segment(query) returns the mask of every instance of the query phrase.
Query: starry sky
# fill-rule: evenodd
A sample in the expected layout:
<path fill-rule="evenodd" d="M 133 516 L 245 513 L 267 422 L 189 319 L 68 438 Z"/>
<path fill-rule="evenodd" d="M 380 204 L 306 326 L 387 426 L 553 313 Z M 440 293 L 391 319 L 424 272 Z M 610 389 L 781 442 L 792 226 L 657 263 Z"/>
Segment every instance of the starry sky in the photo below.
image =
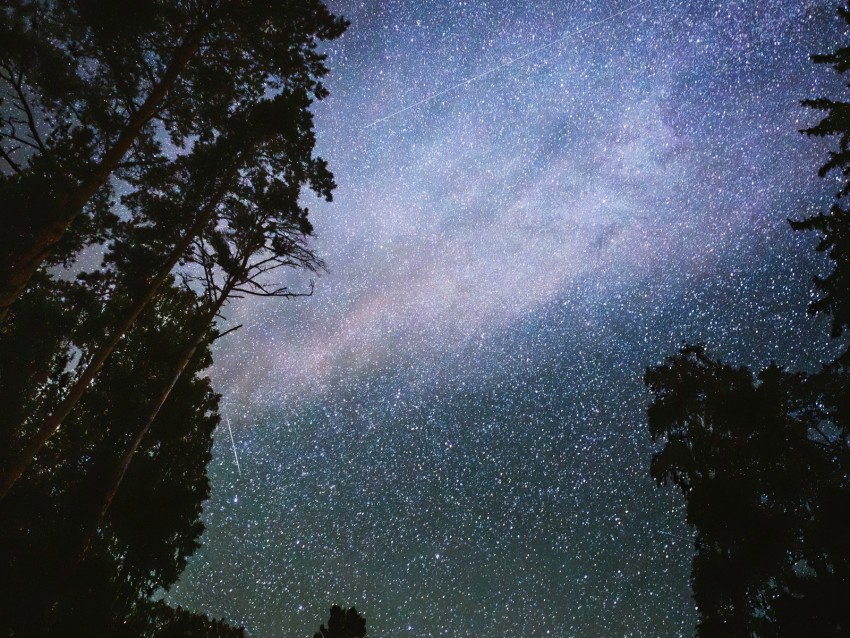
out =
<path fill-rule="evenodd" d="M 834 93 L 840 85 L 828 69 L 812 66 L 808 55 L 831 49 L 844 35 L 831 0 L 725 1 L 506 0 L 333 2 L 328 6 L 351 21 L 349 32 L 328 46 L 331 96 L 314 107 L 320 154 L 329 160 L 338 184 L 333 203 L 309 202 L 317 235 L 314 246 L 330 267 L 311 297 L 292 301 L 245 299 L 231 305 L 227 316 L 244 328 L 219 343 L 212 372 L 234 440 L 223 420 L 215 442 L 203 543 L 168 600 L 244 625 L 252 637 L 311 637 L 333 603 L 358 607 L 373 637 L 691 636 L 696 622 L 688 581 L 692 542 L 679 497 L 647 476 L 653 445 L 646 430 L 643 373 L 687 341 L 707 343 L 712 354 L 753 367 L 773 361 L 808 369 L 829 351 L 823 323 L 806 317 L 812 277 L 824 264 L 813 254 L 814 238 L 790 230 L 785 220 L 822 210 L 838 186 L 815 176 L 829 145 L 797 133 L 818 120 L 799 100 Z M 307 288 L 308 278 L 294 273 L 290 284 Z"/>

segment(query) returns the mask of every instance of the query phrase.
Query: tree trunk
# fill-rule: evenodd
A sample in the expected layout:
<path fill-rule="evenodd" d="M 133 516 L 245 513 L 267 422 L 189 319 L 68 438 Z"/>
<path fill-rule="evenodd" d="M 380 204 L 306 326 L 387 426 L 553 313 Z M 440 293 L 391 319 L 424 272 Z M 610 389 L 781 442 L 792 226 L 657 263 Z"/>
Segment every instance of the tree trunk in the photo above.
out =
<path fill-rule="evenodd" d="M 54 412 L 43 421 L 24 449 L 0 471 L 0 502 L 4 498 L 33 461 L 34 457 L 47 441 L 58 431 L 65 419 L 84 394 L 87 389 L 117 345 L 155 295 L 173 268 L 189 246 L 192 240 L 200 234 L 213 215 L 216 207 L 227 190 L 227 180 L 225 180 L 178 244 L 174 247 L 167 261 L 162 267 L 143 294 L 135 301 L 124 318 L 107 339 L 95 352 L 85 369 Z"/>
<path fill-rule="evenodd" d="M 57 199 L 47 219 L 19 249 L 11 254 L 3 256 L 0 284 L 0 322 L 4 321 L 11 306 L 25 289 L 33 275 L 63 237 L 69 226 L 73 223 L 92 196 L 104 185 L 133 144 L 144 126 L 152 119 L 162 101 L 196 53 L 209 27 L 204 24 L 192 31 L 176 50 L 165 72 L 139 109 L 131 115 L 118 139 L 106 152 L 90 176 L 80 184 Z"/>
<path fill-rule="evenodd" d="M 202 320 L 198 322 L 199 328 L 172 369 L 168 380 L 154 401 L 148 414 L 140 424 L 131 442 L 115 465 L 113 472 L 107 481 L 102 483 L 103 491 L 96 501 L 97 507 L 85 529 L 82 538 L 78 537 L 77 548 L 64 566 L 59 568 L 52 588 L 48 587 L 39 603 L 33 617 L 42 620 L 46 619 L 57 600 L 68 586 L 76 570 L 87 556 L 98 530 L 102 527 L 108 512 L 135 455 L 173 389 L 180 379 L 203 341 L 205 333 L 235 286 L 237 281 L 230 280 Z"/>
<path fill-rule="evenodd" d="M 89 528 L 78 562 L 85 557 L 96 532 L 101 526 L 135 454 L 165 403 L 204 340 L 204 335 L 233 290 L 238 284 L 237 278 L 232 276 L 228 279 L 217 298 L 199 323 L 199 328 L 173 368 L 168 381 L 154 402 L 148 414 L 119 462 L 116 466 L 116 470 L 104 492 L 98 512 L 96 523 Z"/>

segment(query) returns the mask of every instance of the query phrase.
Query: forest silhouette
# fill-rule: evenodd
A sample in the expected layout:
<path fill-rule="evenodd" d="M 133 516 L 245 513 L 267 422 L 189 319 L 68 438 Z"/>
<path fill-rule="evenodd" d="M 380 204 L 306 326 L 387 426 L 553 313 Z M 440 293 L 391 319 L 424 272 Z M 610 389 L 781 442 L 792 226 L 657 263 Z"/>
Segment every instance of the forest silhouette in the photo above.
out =
<path fill-rule="evenodd" d="M 211 344 L 226 334 L 223 312 L 230 300 L 247 295 L 283 298 L 311 293 L 311 285 L 295 291 L 280 283 L 284 269 L 318 272 L 324 267 L 308 243 L 313 229 L 300 199 L 306 189 L 329 201 L 335 184 L 324 160 L 316 156 L 311 103 L 328 95 L 322 81 L 328 70 L 316 44 L 340 36 L 348 24 L 316 0 L 300 2 L 210 0 L 120 3 L 98 0 L 45 2 L 3 2 L 0 24 L 0 79 L 2 102 L 0 199 L 6 228 L 0 240 L 0 546 L 0 624 L 4 635 L 237 636 L 243 631 L 155 600 L 154 594 L 174 584 L 201 540 L 201 504 L 210 496 L 207 470 L 220 399 L 203 372 L 211 365 Z M 92 271 L 77 265 L 80 256 L 100 253 L 103 263 Z"/>
<path fill-rule="evenodd" d="M 826 114 L 818 124 L 801 132 L 811 136 L 837 138 L 838 144 L 818 173 L 822 177 L 837 171 L 845 179 L 830 209 L 813 217 L 789 222 L 793 229 L 818 233 L 818 250 L 830 257 L 829 273 L 814 280 L 819 296 L 809 307 L 810 314 L 830 317 L 832 337 L 840 342 L 840 354 L 812 374 L 788 371 L 775 363 L 756 372 L 711 358 L 703 345 L 687 345 L 662 365 L 648 369 L 644 381 L 655 397 L 647 412 L 652 439 L 664 442 L 651 461 L 651 474 L 659 484 L 673 484 L 686 500 L 687 521 L 695 531 L 691 584 L 698 614 L 697 635 L 701 638 L 728 636 L 850 636 L 850 454 L 850 348 L 845 337 L 850 324 L 850 220 L 845 203 L 850 192 L 850 105 L 839 100 L 823 98 L 803 101 L 804 106 Z M 850 69 L 850 46 L 811 56 L 815 63 L 827 65 L 842 75 Z M 850 2 L 838 12 L 850 26 Z"/>
<path fill-rule="evenodd" d="M 176 582 L 203 537 L 202 507 L 211 492 L 207 471 L 220 401 L 207 376 L 213 343 L 231 332 L 224 313 L 232 300 L 248 295 L 281 298 L 312 294 L 312 283 L 294 289 L 283 283 L 286 270 L 317 274 L 325 265 L 312 249 L 310 213 L 300 202 L 307 191 L 330 201 L 335 184 L 325 160 L 317 156 L 311 104 L 327 96 L 325 57 L 316 46 L 339 37 L 349 25 L 318 0 L 170 0 L 122 2 L 111 0 L 5 0 L 0 7 L 0 202 L 4 231 L 0 236 L 0 592 L 0 636 L 244 637 L 244 629 L 165 603 L 158 595 Z M 850 370 L 850 210 L 850 104 L 824 97 L 803 103 L 824 118 L 804 133 L 838 140 L 820 174 L 840 174 L 846 182 L 830 210 L 790 224 L 795 230 L 817 233 L 831 270 L 816 281 L 820 296 L 811 306 L 812 315 L 827 315 L 843 351 L 814 373 L 792 372 L 776 364 L 756 371 L 715 360 L 702 345 L 688 345 L 644 376 L 654 399 L 648 411 L 649 432 L 660 445 L 649 466 L 652 477 L 680 489 L 695 536 L 691 583 L 699 617 L 698 636 L 850 636 Z M 334 606 L 315 638 L 364 638 L 366 621 L 354 610 Z M 845 75 L 850 68 L 850 46 L 813 58 Z M 839 11 L 850 26 L 850 3 Z"/>

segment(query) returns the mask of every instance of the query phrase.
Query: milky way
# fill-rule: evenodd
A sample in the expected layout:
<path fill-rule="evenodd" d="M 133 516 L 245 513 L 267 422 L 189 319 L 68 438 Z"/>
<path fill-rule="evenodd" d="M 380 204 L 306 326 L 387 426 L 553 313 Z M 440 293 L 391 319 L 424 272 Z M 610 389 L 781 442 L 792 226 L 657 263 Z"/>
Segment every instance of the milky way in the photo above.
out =
<path fill-rule="evenodd" d="M 216 440 L 204 542 L 169 600 L 244 624 L 252 636 L 311 636 L 334 602 L 364 611 L 371 636 L 692 636 L 696 618 L 688 582 L 692 541 L 679 498 L 647 477 L 653 446 L 646 431 L 643 371 L 688 341 L 706 342 L 713 353 L 736 363 L 811 366 L 825 350 L 824 326 L 805 317 L 813 275 L 823 265 L 813 256 L 813 238 L 789 230 L 786 220 L 822 209 L 836 186 L 814 176 L 827 146 L 797 133 L 817 120 L 798 101 L 836 90 L 839 82 L 807 57 L 835 46 L 842 36 L 832 2 L 799 0 L 698 3 L 664 0 L 635 3 L 578 1 L 402 2 L 360 3 L 338 0 L 329 6 L 352 21 L 347 35 L 329 47 L 331 97 L 314 107 L 321 155 L 329 160 L 338 184 L 333 204 L 312 203 L 317 249 L 330 266 L 312 297 L 289 302 L 242 300 L 229 308 L 228 317 L 245 326 L 218 346 L 213 376 L 232 426 L 235 451 L 223 423 Z M 801 335 L 824 346 L 803 351 Z M 292 286 L 308 287 L 308 279 L 293 275 Z"/>

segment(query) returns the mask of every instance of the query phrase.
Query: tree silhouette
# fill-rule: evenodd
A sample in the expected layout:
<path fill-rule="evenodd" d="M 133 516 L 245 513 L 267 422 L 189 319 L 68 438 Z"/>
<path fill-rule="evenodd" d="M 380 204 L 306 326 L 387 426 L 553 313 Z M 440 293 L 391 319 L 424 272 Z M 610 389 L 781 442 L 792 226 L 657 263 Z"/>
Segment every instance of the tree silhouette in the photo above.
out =
<path fill-rule="evenodd" d="M 135 212 L 134 222 L 107 255 L 108 263 L 117 268 L 121 277 L 118 283 L 131 300 L 114 327 L 105 334 L 67 392 L 0 472 L 0 500 L 4 497 L 26 469 L 36 453 L 61 426 L 115 348 L 153 297 L 178 261 L 202 252 L 206 289 L 219 301 L 209 300 L 199 327 L 202 332 L 233 292 L 287 296 L 288 290 L 266 290 L 257 276 L 282 267 L 302 267 L 315 271 L 320 263 L 302 243 L 312 229 L 307 219 L 308 211 L 299 205 L 302 185 L 307 184 L 318 194 L 330 200 L 334 182 L 323 160 L 312 156 L 315 140 L 306 92 L 285 92 L 232 115 L 227 133 L 149 176 L 142 191 L 125 199 Z M 210 275 L 210 263 L 226 271 L 239 270 L 239 259 L 247 260 L 240 273 L 232 273 L 230 288 L 223 295 L 221 286 L 213 295 L 214 282 Z M 211 244 L 215 250 L 214 258 L 205 247 Z M 253 262 L 249 261 L 260 253 L 267 253 Z M 150 271 L 151 261 L 157 269 Z"/>
<path fill-rule="evenodd" d="M 850 192 L 850 105 L 846 101 L 821 98 L 803 101 L 803 105 L 826 113 L 818 124 L 802 131 L 809 136 L 838 138 L 838 150 L 830 152 L 830 158 L 819 170 L 820 177 L 835 171 L 840 172 L 845 179 L 845 184 L 837 194 L 838 201 L 826 212 L 804 220 L 790 222 L 795 229 L 816 231 L 822 237 L 817 250 L 828 254 L 831 261 L 831 272 L 824 277 L 817 277 L 814 282 L 823 295 L 811 305 L 809 310 L 813 314 L 823 313 L 832 316 L 832 337 L 841 337 L 850 326 L 850 214 L 842 201 Z M 831 53 L 811 56 L 814 62 L 831 66 L 840 74 L 846 74 L 850 67 L 850 47 L 842 47 Z M 850 2 L 845 7 L 838 10 L 844 21 L 850 24 Z M 846 349 L 839 359 L 842 364 L 850 364 L 850 349 Z"/>
<path fill-rule="evenodd" d="M 850 611 L 839 601 L 850 599 L 850 552 L 841 539 L 848 537 L 850 526 L 840 518 L 850 504 L 850 454 L 847 447 L 848 423 L 844 412 L 835 410 L 836 400 L 844 404 L 849 387 L 847 374 L 830 369 L 812 377 L 771 366 L 754 375 L 746 368 L 733 367 L 709 358 L 701 346 L 687 346 L 663 365 L 647 371 L 645 381 L 656 397 L 647 414 L 652 438 L 666 442 L 652 459 L 651 474 L 659 484 L 672 483 L 686 498 L 687 519 L 696 532 L 691 582 L 699 614 L 698 636 L 789 635 L 802 626 L 817 636 L 844 635 L 850 628 Z"/>
<path fill-rule="evenodd" d="M 696 531 L 691 581 L 699 617 L 697 636 L 844 636 L 850 634 L 850 545 L 846 541 L 850 532 L 850 398 L 850 349 L 814 374 L 791 373 L 774 364 L 755 373 L 711 359 L 702 346 L 685 346 L 678 355 L 647 371 L 645 381 L 655 397 L 647 412 L 651 437 L 664 444 L 652 459 L 650 472 L 659 484 L 669 483 L 677 487 L 686 499 L 687 519 Z M 817 250 L 828 253 L 832 271 L 814 281 L 822 295 L 810 307 L 810 313 L 831 315 L 833 338 L 842 337 L 850 326 L 850 217 L 842 201 L 850 192 L 850 109 L 847 102 L 827 99 L 807 100 L 803 105 L 827 112 L 821 123 L 803 132 L 810 135 L 838 137 L 838 148 L 819 172 L 841 171 L 847 181 L 830 211 L 805 220 L 791 222 L 794 229 L 817 231 L 822 238 Z M 827 55 L 813 56 L 815 62 L 829 64 L 842 74 L 850 70 L 850 46 Z M 850 2 L 838 12 L 850 25 Z"/>
<path fill-rule="evenodd" d="M 315 139 L 310 105 L 327 94 L 321 82 L 327 70 L 316 43 L 338 37 L 347 26 L 318 0 L 164 0 L 117 3 L 107 0 L 12 0 L 0 7 L 0 207 L 5 229 L 0 238 L 0 592 L 0 635 L 242 636 L 243 630 L 150 599 L 177 581 L 203 530 L 199 513 L 210 492 L 206 472 L 219 401 L 202 371 L 211 364 L 210 343 L 230 331 L 216 327 L 229 300 L 246 295 L 285 297 L 301 295 L 276 279 L 281 269 L 321 270 L 322 264 L 306 243 L 313 230 L 300 198 L 305 187 L 328 200 L 335 183 L 324 161 L 313 154 Z M 101 268 L 69 280 L 67 269 L 83 250 L 105 254 Z M 52 267 L 62 263 L 67 268 L 61 279 Z M 115 185 L 123 192 L 119 218 Z"/>
<path fill-rule="evenodd" d="M 15 115 L 4 120 L 0 133 L 0 156 L 9 171 L 0 183 L 9 238 L 0 242 L 0 321 L 20 295 L 40 265 L 52 256 L 70 228 L 91 204 L 110 202 L 110 178 L 115 176 L 133 183 L 150 166 L 167 160 L 155 136 L 158 123 L 179 149 L 195 138 L 202 142 L 212 141 L 228 116 L 271 93 L 299 88 L 319 99 L 327 94 L 319 79 L 325 75 L 324 56 L 316 51 L 316 41 L 339 37 L 347 23 L 331 14 L 319 0 L 292 2 L 213 0 L 130 3 L 132 8 L 106 0 L 65 0 L 49 3 L 19 0 L 4 7 L 4 44 L 0 49 L 0 79 L 3 83 L 3 98 Z M 52 81 L 69 89 L 57 92 Z M 57 79 L 55 68 L 65 69 Z"/>
<path fill-rule="evenodd" d="M 354 607 L 345 610 L 337 605 L 333 605 L 330 610 L 330 615 L 327 626 L 323 625 L 320 626 L 320 631 L 314 634 L 314 638 L 364 638 L 366 635 L 366 623 L 364 618 L 358 613 Z"/>

